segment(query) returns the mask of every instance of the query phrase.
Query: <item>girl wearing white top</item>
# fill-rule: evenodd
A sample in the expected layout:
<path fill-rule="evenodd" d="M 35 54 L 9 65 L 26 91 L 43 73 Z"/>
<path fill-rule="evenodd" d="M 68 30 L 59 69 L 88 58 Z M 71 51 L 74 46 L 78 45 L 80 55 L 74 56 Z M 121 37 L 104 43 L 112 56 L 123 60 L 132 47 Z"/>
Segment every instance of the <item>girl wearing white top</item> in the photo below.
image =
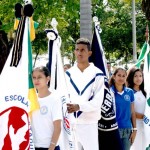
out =
<path fill-rule="evenodd" d="M 141 70 L 137 68 L 132 68 L 129 73 L 127 78 L 127 82 L 128 86 L 129 87 L 133 89 L 135 93 L 134 92 L 135 100 L 134 104 L 135 108 L 136 116 L 137 134 L 135 140 L 131 148 L 131 150 L 145 150 L 144 147 L 144 133 L 143 120 L 145 108 L 146 100 L 146 92 L 144 90 L 144 83 L 143 74 L 142 70 Z"/>
<path fill-rule="evenodd" d="M 48 69 L 46 68 L 48 67 L 41 66 L 43 67 L 38 67 L 34 69 L 32 73 L 33 83 L 38 92 L 38 99 L 40 107 L 40 109 L 33 112 L 32 115 L 32 124 L 31 122 L 33 134 L 33 139 L 35 147 L 35 150 L 59 150 L 59 146 L 57 144 L 61 130 L 61 121 L 62 117 L 61 108 L 61 102 L 56 93 L 54 92 L 50 92 L 48 88 L 48 84 L 50 80 L 50 74 Z"/>

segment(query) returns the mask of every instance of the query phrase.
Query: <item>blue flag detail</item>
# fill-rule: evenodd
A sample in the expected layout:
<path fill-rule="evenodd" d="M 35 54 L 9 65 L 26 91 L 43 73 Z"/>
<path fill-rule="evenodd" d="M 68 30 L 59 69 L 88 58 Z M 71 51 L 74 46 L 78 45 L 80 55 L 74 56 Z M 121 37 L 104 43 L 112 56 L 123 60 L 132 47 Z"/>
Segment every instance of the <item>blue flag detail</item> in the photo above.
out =
<path fill-rule="evenodd" d="M 103 62 L 106 61 L 102 59 L 105 59 L 103 57 L 103 53 L 102 48 L 103 50 L 102 45 L 100 40 L 99 42 L 96 34 L 96 30 L 99 30 L 97 29 L 99 28 L 95 27 L 96 29 L 94 31 L 92 42 L 91 51 L 92 49 L 92 54 L 90 58 L 89 57 L 89 61 L 94 63 L 95 66 L 102 70 L 104 75 L 106 75 L 105 63 Z"/>
<path fill-rule="evenodd" d="M 102 45 L 99 33 L 100 29 L 99 24 L 98 24 L 96 25 L 95 25 L 92 42 L 92 48 L 91 46 L 92 54 L 89 59 L 89 61 L 94 63 L 94 65 L 100 69 L 104 73 L 105 77 L 105 84 L 104 97 L 103 102 L 101 108 L 101 118 L 98 123 L 99 133 L 99 149 L 102 150 L 110 150 L 108 149 L 117 150 L 123 150 L 121 140 L 119 135 L 118 126 L 116 120 L 115 112 L 114 110 L 114 106 L 112 98 L 109 87 L 107 75 L 106 65 L 105 61 L 106 61 Z M 109 144 L 106 144 L 107 143 Z"/>

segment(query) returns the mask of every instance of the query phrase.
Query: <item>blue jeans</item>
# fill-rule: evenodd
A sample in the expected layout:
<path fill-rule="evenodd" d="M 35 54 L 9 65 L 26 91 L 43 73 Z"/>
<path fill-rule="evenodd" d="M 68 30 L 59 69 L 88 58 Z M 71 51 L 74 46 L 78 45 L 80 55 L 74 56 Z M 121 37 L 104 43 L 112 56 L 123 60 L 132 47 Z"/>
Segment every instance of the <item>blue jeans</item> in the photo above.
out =
<path fill-rule="evenodd" d="M 129 139 L 131 134 L 131 129 L 129 128 L 119 128 L 119 132 L 122 143 L 124 150 L 130 150 L 131 143 Z"/>

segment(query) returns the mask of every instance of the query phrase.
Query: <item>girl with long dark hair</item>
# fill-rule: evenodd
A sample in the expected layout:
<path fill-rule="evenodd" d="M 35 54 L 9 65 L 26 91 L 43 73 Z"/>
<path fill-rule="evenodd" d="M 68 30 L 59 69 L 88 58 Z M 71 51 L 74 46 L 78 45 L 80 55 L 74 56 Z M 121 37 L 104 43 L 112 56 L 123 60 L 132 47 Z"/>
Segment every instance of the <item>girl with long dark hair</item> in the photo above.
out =
<path fill-rule="evenodd" d="M 137 134 L 134 142 L 131 148 L 133 150 L 142 150 L 146 149 L 144 147 L 144 125 L 143 120 L 145 108 L 146 100 L 146 93 L 144 89 L 144 79 L 142 70 L 137 68 L 133 68 L 131 69 L 130 70 L 127 79 L 127 84 L 132 90 L 133 88 L 135 98 L 134 107 L 135 105 L 136 120 L 137 130 Z"/>

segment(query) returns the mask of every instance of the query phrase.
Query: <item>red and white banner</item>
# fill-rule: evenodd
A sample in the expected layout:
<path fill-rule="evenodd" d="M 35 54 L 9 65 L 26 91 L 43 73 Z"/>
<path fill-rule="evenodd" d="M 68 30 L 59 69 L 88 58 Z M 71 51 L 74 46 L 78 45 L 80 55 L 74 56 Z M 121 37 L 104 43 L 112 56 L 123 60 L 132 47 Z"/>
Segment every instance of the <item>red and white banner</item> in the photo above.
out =
<path fill-rule="evenodd" d="M 12 59 L 13 53 L 13 46 L 12 48 L 5 65 L 0 77 L 0 130 L 0 150 L 30 150 L 34 149 L 34 145 L 33 145 L 31 128 L 30 126 L 28 112 L 29 114 L 29 106 L 30 104 L 28 100 L 28 39 L 29 27 L 28 29 L 29 23 L 29 18 L 26 18 L 24 32 L 23 36 L 22 51 L 21 59 L 20 60 L 18 66 L 10 66 L 10 63 Z"/>

